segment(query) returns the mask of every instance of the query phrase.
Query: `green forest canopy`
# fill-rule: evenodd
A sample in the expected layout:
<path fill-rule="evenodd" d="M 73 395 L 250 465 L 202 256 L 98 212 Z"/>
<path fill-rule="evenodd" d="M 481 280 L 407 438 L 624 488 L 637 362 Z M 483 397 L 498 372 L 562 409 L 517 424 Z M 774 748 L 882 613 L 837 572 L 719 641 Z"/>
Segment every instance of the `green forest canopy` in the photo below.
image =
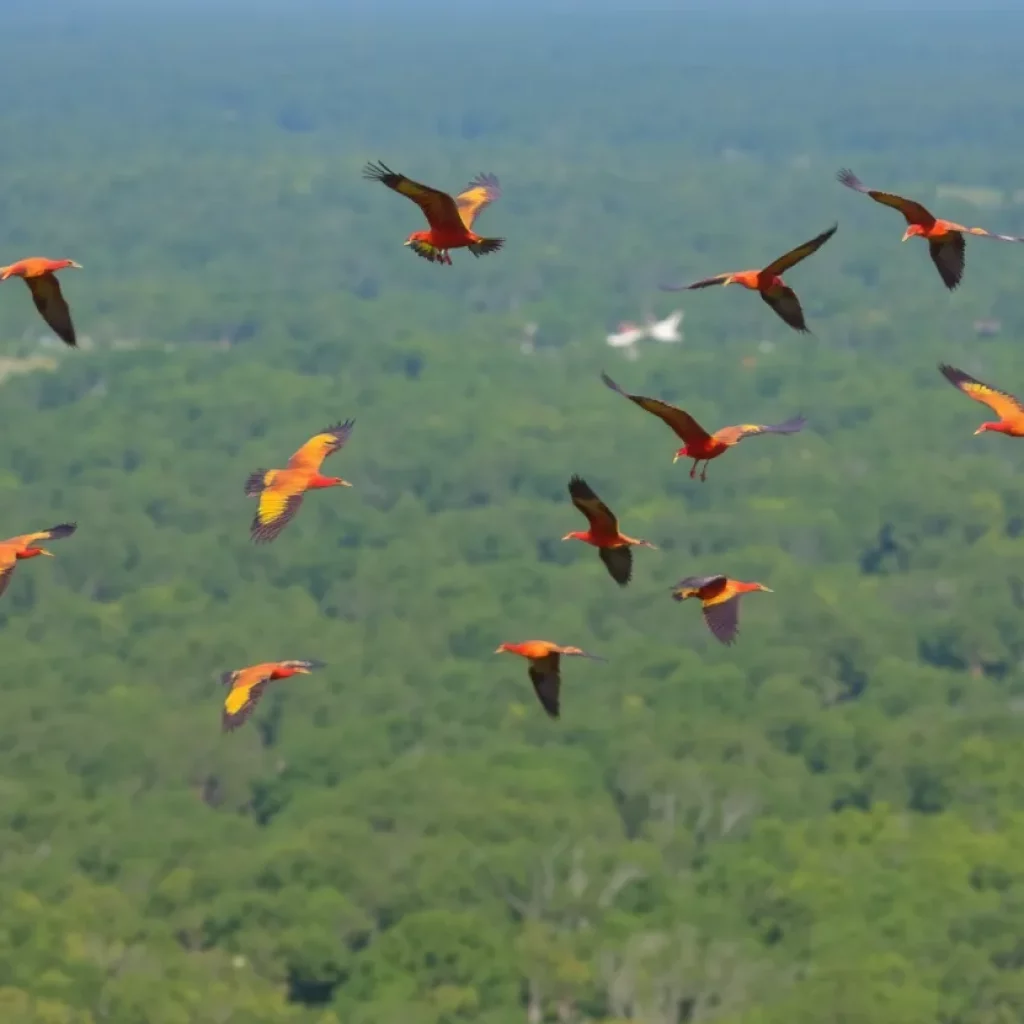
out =
<path fill-rule="evenodd" d="M 971 435 L 986 415 L 938 376 L 940 359 L 1021 394 L 1024 249 L 970 240 L 964 287 L 947 295 L 919 242 L 900 246 L 901 218 L 836 185 L 837 167 L 991 229 L 1024 235 L 1015 17 L 936 16 L 927 39 L 894 14 L 888 37 L 843 15 L 784 24 L 701 15 L 465 22 L 332 14 L 84 13 L 13 11 L 0 41 L 3 256 L 74 257 L 86 269 L 63 276 L 85 351 L 48 347 L 23 286 L 0 287 L 3 536 L 77 519 L 53 562 L 23 564 L 0 605 L 6 663 L 0 724 L 0 1020 L 30 1024 L 494 1024 L 628 1020 L 653 1024 L 1007 1024 L 1024 1017 L 1021 738 L 1024 570 L 1021 449 L 1008 438 Z M 754 296 L 710 291 L 683 298 L 685 340 L 626 362 L 601 339 L 618 321 L 675 308 L 656 283 L 761 265 L 839 219 L 836 239 L 792 274 L 814 336 L 791 333 Z M 434 268 L 400 246 L 421 221 L 412 204 L 359 179 L 362 163 L 378 158 L 416 179 L 455 189 L 481 169 L 499 173 L 506 194 L 480 221 L 508 242 L 499 255 Z M 358 422 L 338 464 L 354 489 L 313 495 L 278 542 L 254 549 L 242 484 L 250 470 L 284 460 L 310 433 L 349 415 Z M 708 426 L 808 416 L 802 435 L 749 441 L 691 482 L 669 431 L 601 386 L 603 368 L 628 389 L 681 403 Z M 570 474 L 582 473 L 633 532 L 661 548 L 637 553 L 633 584 L 620 592 L 590 549 L 558 539 L 583 524 L 564 491 Z M 710 571 L 763 581 L 776 592 L 746 600 L 738 646 L 718 647 L 692 607 L 668 599 L 678 577 Z M 277 657 L 321 657 L 327 670 L 279 685 L 238 735 L 219 734 L 220 672 Z M 521 661 L 491 655 L 498 642 L 536 637 L 579 645 L 609 660 L 565 665 L 562 721 L 549 722 L 535 702 Z M 996 337 L 976 336 L 978 319 L 999 320 Z M 520 349 L 527 323 L 537 324 L 534 352 Z"/>

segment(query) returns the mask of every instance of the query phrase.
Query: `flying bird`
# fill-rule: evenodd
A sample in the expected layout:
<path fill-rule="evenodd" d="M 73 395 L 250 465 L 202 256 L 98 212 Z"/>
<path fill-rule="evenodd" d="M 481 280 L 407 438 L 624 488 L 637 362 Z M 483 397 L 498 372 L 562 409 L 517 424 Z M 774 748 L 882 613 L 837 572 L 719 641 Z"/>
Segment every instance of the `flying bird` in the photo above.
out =
<path fill-rule="evenodd" d="M 846 187 L 867 195 L 880 204 L 894 208 L 903 214 L 908 226 L 902 238 L 904 242 L 913 237 L 922 237 L 928 241 L 930 256 L 944 284 L 950 291 L 960 284 L 965 266 L 965 233 L 1007 242 L 1024 242 L 1024 237 L 996 234 L 978 227 L 967 227 L 948 220 L 937 218 L 920 203 L 892 194 L 868 188 L 849 169 L 842 169 L 837 174 L 837 180 Z"/>
<path fill-rule="evenodd" d="M 987 385 L 956 368 L 946 364 L 939 364 L 939 369 L 949 382 L 969 397 L 988 406 L 1001 418 L 997 421 L 982 423 L 974 433 L 979 434 L 989 431 L 1001 433 L 1016 437 L 1024 437 L 1024 407 L 1016 397 Z"/>
<path fill-rule="evenodd" d="M 739 600 L 742 594 L 761 591 L 771 593 L 770 589 L 759 583 L 735 580 L 723 575 L 687 577 L 672 587 L 672 596 L 677 602 L 696 597 L 701 601 L 704 620 L 710 631 L 722 644 L 729 645 L 733 643 L 738 632 Z"/>
<path fill-rule="evenodd" d="M 578 656 L 600 661 L 604 659 L 575 647 L 567 646 L 563 647 L 549 641 L 534 640 L 520 643 L 502 643 L 494 653 L 513 653 L 529 659 L 530 663 L 528 673 L 539 701 L 547 714 L 552 718 L 557 719 L 560 713 L 560 656 Z"/>
<path fill-rule="evenodd" d="M 260 469 L 250 474 L 245 485 L 245 496 L 260 498 L 251 527 L 252 540 L 258 543 L 273 541 L 299 509 L 307 491 L 337 486 L 351 487 L 351 483 L 340 477 L 328 477 L 321 475 L 320 470 L 324 459 L 341 449 L 347 442 L 355 421 L 351 419 L 327 428 L 310 439 L 291 456 L 285 469 Z"/>
<path fill-rule="evenodd" d="M 685 444 L 674 455 L 673 463 L 682 457 L 694 460 L 689 476 L 693 479 L 700 461 L 705 464 L 700 476 L 702 483 L 706 478 L 707 466 L 710 460 L 716 458 L 745 438 L 765 434 L 791 434 L 801 431 L 807 420 L 802 416 L 796 416 L 780 424 L 772 425 L 744 424 L 724 427 L 710 434 L 688 413 L 666 402 L 656 399 L 627 393 L 606 374 L 602 372 L 601 377 L 605 385 L 665 422 Z"/>
<path fill-rule="evenodd" d="M 52 260 L 41 257 L 31 257 L 0 268 L 0 283 L 12 277 L 21 277 L 29 289 L 36 308 L 46 323 L 61 340 L 70 347 L 77 347 L 77 339 L 69 308 L 63 294 L 55 272 L 64 269 L 81 269 L 81 265 L 71 260 Z"/>
<path fill-rule="evenodd" d="M 656 549 L 655 545 L 648 541 L 630 537 L 620 532 L 616 517 L 581 477 L 574 475 L 569 482 L 568 489 L 573 503 L 588 520 L 590 525 L 587 531 L 570 532 L 563 537 L 563 541 L 573 539 L 582 541 L 598 548 L 599 556 L 613 579 L 623 588 L 629 583 L 632 571 L 632 558 L 631 545 Z"/>
<path fill-rule="evenodd" d="M 828 230 L 781 256 L 763 269 L 720 274 L 686 285 L 677 286 L 665 285 L 660 286 L 663 291 L 680 291 L 701 289 L 717 285 L 728 285 L 737 283 L 750 290 L 757 291 L 761 297 L 785 323 L 798 331 L 808 333 L 803 311 L 795 292 L 783 282 L 782 274 L 810 256 L 829 240 L 837 230 L 837 223 Z"/>
<path fill-rule="evenodd" d="M 53 557 L 53 553 L 39 545 L 39 541 L 55 540 L 62 539 L 74 533 L 77 528 L 77 523 L 66 523 L 55 526 L 50 529 L 18 536 L 0 542 L 0 596 L 6 591 L 12 577 L 18 561 L 40 556 Z"/>
<path fill-rule="evenodd" d="M 276 662 L 267 662 L 223 673 L 221 677 L 222 684 L 230 688 L 225 700 L 222 715 L 222 732 L 234 731 L 245 723 L 252 713 L 269 683 L 301 674 L 309 674 L 312 670 L 324 667 L 324 663 L 313 660 L 288 660 Z"/>
<path fill-rule="evenodd" d="M 411 180 L 394 172 L 382 163 L 367 163 L 363 173 L 363 178 L 381 182 L 391 189 L 409 198 L 419 206 L 428 220 L 429 230 L 412 232 L 404 244 L 412 248 L 415 253 L 431 262 L 451 265 L 450 249 L 466 247 L 476 258 L 501 249 L 505 239 L 479 236 L 472 229 L 476 218 L 481 211 L 501 196 L 501 189 L 497 177 L 492 174 L 479 174 L 457 197 Z"/>

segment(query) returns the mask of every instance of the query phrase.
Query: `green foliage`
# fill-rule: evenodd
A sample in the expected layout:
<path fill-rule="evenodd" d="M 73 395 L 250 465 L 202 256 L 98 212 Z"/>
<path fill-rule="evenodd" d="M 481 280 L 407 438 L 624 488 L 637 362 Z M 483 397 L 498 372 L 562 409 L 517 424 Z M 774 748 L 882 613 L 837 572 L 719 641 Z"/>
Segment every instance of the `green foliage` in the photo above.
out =
<path fill-rule="evenodd" d="M 964 287 L 946 295 L 920 244 L 898 245 L 901 220 L 831 180 L 839 165 L 968 222 L 1024 234 L 1016 150 L 1016 38 L 1004 23 L 953 24 L 929 41 L 871 41 L 878 26 L 811 20 L 797 39 L 756 18 L 739 34 L 729 17 L 595 18 L 584 39 L 575 20 L 462 26 L 319 14 L 98 11 L 94 17 L 18 11 L 0 39 L 4 157 L 0 170 L 5 262 L 35 253 L 79 259 L 86 270 L 62 279 L 85 345 L 80 353 L 50 347 L 21 284 L 0 286 L 0 340 L 7 361 L 46 354 L 56 365 L 4 377 L 0 466 L 3 536 L 77 519 L 81 529 L 48 559 L 22 563 L 0 605 L 6 669 L 0 682 L 0 1020 L 20 1024 L 609 1024 L 1007 1024 L 1024 1016 L 1021 699 L 1022 450 L 1008 438 L 970 435 L 985 415 L 934 372 L 941 359 L 1024 395 L 1015 346 L 1024 335 L 1018 249 L 972 239 Z M 682 346 L 649 345 L 630 363 L 600 341 L 618 320 L 672 309 L 656 282 L 760 265 L 839 218 L 837 238 L 791 275 L 815 335 L 791 333 L 752 295 L 710 291 L 686 297 Z M 444 188 L 494 169 L 506 192 L 481 223 L 509 241 L 500 254 L 438 269 L 399 244 L 421 222 L 414 206 L 358 176 L 370 158 Z M 253 469 L 278 465 L 314 431 L 349 415 L 358 422 L 337 466 L 355 488 L 314 494 L 274 545 L 253 547 L 242 483 Z M 691 482 L 668 430 L 600 385 L 602 367 L 629 389 L 681 403 L 709 427 L 808 415 L 800 436 L 750 439 Z M 617 589 L 590 548 L 558 539 L 583 524 L 565 492 L 570 474 L 582 473 L 632 532 L 659 545 L 636 553 L 633 584 Z M 740 642 L 726 650 L 668 590 L 679 577 L 707 571 L 764 581 L 776 593 L 745 597 Z M 220 672 L 259 660 L 321 657 L 328 669 L 272 688 L 243 731 L 219 733 Z M 565 664 L 562 721 L 543 716 L 519 659 L 491 655 L 498 643 L 533 637 L 579 645 L 609 660 Z M 974 339 L 973 320 L 1001 318 L 999 338 Z M 424 69 L 443 38 L 463 59 Z"/>

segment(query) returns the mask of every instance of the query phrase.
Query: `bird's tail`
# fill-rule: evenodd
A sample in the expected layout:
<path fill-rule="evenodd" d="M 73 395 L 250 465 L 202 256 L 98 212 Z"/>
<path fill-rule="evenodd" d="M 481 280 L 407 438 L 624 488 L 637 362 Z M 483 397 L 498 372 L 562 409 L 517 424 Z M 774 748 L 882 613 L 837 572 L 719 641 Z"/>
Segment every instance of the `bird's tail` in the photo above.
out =
<path fill-rule="evenodd" d="M 245 484 L 245 495 L 249 497 L 255 497 L 260 495 L 266 486 L 265 481 L 267 470 L 263 469 L 258 469 L 249 475 Z"/>
<path fill-rule="evenodd" d="M 473 243 L 468 246 L 469 250 L 476 258 L 497 251 L 503 247 L 505 239 L 501 238 L 480 238 L 477 242 Z"/>

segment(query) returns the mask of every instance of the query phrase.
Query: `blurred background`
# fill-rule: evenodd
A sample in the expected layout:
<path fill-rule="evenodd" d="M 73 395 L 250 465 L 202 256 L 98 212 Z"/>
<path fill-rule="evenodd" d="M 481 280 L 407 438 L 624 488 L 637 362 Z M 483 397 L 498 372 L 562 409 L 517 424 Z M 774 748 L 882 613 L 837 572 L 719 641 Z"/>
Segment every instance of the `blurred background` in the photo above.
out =
<path fill-rule="evenodd" d="M 940 378 L 939 360 L 1024 395 L 1024 248 L 971 239 L 963 286 L 947 294 L 920 240 L 901 245 L 902 218 L 835 183 L 840 166 L 960 222 L 1024 235 L 1020 11 L 853 11 L 841 5 L 644 10 L 604 5 L 56 2 L 43 7 L 0 4 L 0 264 L 36 254 L 83 264 L 61 278 L 82 342 L 73 352 L 47 334 L 19 281 L 0 286 L 0 536 L 79 521 L 53 561 L 21 565 L 0 604 L 0 1021 L 22 1024 L 1008 1024 L 1024 1019 L 1024 671 L 1024 448 L 1011 438 L 972 433 L 990 415 Z M 505 193 L 478 224 L 507 245 L 484 260 L 456 250 L 451 268 L 420 261 L 401 242 L 424 224 L 416 206 L 359 175 L 372 159 L 452 193 L 482 170 L 498 174 Z M 354 416 L 351 443 L 327 465 L 355 487 L 313 495 L 274 545 L 253 547 L 243 483 L 252 469 L 279 465 L 315 431 Z M 670 431 L 602 386 L 603 368 L 627 390 L 679 403 L 708 427 L 809 417 L 803 434 L 749 440 L 692 482 Z M 836 238 L 790 274 L 813 335 L 797 335 L 741 288 L 666 295 L 656 285 L 760 266 L 839 220 Z M 584 526 L 565 489 L 581 473 L 633 533 L 660 546 L 636 552 L 633 583 L 620 591 L 589 548 L 558 539 Z M 328 669 L 272 687 L 244 730 L 220 734 L 221 672 L 262 660 L 314 657 Z M 695 607 L 668 596 L 680 576 L 721 572 L 774 588 L 744 601 L 738 645 L 719 647 Z M 564 664 L 562 721 L 545 717 L 519 659 L 492 655 L 498 643 L 538 638 L 584 647 L 609 660 Z"/>

